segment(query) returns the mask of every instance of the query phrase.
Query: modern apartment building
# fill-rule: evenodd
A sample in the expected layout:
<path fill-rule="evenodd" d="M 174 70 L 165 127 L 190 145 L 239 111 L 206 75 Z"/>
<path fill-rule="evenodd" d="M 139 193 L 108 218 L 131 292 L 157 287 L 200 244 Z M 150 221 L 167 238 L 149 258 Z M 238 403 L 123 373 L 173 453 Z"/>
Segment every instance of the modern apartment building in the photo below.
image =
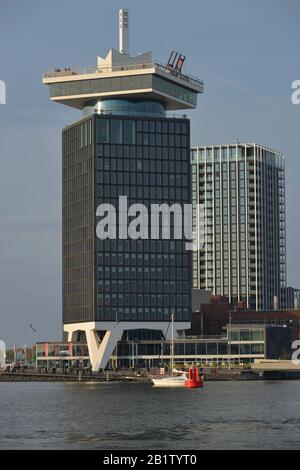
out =
<path fill-rule="evenodd" d="M 191 153 L 192 169 L 192 194 L 193 204 L 203 204 L 205 212 L 205 243 L 203 248 L 193 253 L 193 287 L 211 290 L 213 294 L 226 297 L 230 303 L 244 302 L 248 308 L 258 310 L 280 308 L 283 301 L 281 293 L 286 284 L 286 239 L 285 194 L 285 163 L 283 155 L 267 147 L 255 144 L 238 144 L 232 145 L 216 145 L 193 148 Z M 194 216 L 194 230 L 196 230 L 196 221 Z"/>
<path fill-rule="evenodd" d="M 118 341 L 128 330 L 155 330 L 167 337 L 172 332 L 169 323 L 172 314 L 177 332 L 189 328 L 191 318 L 192 253 L 185 249 L 185 240 L 131 238 L 126 235 L 103 239 L 97 238 L 97 207 L 101 204 L 109 204 L 118 209 L 119 196 L 126 196 L 128 207 L 140 202 L 148 208 L 153 204 L 191 204 L 190 159 L 190 126 L 187 117 L 168 117 L 167 113 L 195 108 L 198 94 L 203 92 L 203 82 L 182 72 L 183 57 L 175 52 L 166 65 L 153 60 L 151 51 L 131 58 L 128 49 L 128 11 L 120 10 L 120 51 L 112 49 L 105 59 L 98 57 L 97 66 L 79 69 L 64 68 L 44 73 L 43 82 L 49 86 L 51 100 L 81 110 L 84 114 L 78 121 L 64 128 L 62 136 L 62 157 L 63 177 L 62 182 L 63 236 L 63 324 L 71 342 L 78 330 L 85 333 L 93 370 L 105 367 Z M 119 217 L 115 227 L 118 234 L 121 224 Z"/>

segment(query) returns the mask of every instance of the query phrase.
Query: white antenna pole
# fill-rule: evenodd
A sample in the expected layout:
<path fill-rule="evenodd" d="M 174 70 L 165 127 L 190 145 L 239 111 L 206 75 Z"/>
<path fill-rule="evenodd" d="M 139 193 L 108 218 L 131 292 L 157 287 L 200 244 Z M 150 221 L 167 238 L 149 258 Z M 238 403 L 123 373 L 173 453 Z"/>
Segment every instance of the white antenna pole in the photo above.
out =
<path fill-rule="evenodd" d="M 129 11 L 126 9 L 122 9 L 120 10 L 119 11 L 119 52 L 125 54 L 129 54 Z"/>

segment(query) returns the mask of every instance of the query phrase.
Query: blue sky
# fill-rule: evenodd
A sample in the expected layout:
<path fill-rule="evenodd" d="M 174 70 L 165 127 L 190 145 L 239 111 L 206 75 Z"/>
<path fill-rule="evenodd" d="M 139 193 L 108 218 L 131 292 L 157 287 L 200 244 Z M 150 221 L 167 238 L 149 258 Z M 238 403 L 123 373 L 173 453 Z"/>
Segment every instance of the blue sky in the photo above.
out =
<path fill-rule="evenodd" d="M 7 88 L 7 104 L 0 107 L 0 335 L 8 345 L 30 343 L 33 339 L 28 325 L 32 322 L 38 331 L 38 340 L 54 340 L 61 337 L 61 242 L 60 238 L 61 160 L 61 127 L 81 116 L 80 112 L 50 102 L 47 88 L 40 83 L 43 70 L 67 66 L 95 65 L 97 55 L 105 56 L 110 48 L 118 46 L 118 8 L 130 8 L 130 50 L 132 55 L 152 49 L 157 60 L 166 61 L 171 50 L 177 50 L 187 55 L 187 72 L 205 80 L 205 94 L 199 98 L 198 109 L 189 113 L 192 123 L 192 143 L 202 145 L 213 143 L 230 143 L 236 140 L 256 142 L 281 150 L 287 157 L 288 275 L 289 284 L 300 287 L 299 271 L 300 257 L 298 242 L 300 238 L 299 203 L 300 190 L 298 179 L 300 172 L 299 148 L 300 134 L 299 129 L 300 107 L 291 103 L 291 82 L 300 78 L 299 49 L 300 32 L 299 28 L 300 6 L 298 0 L 196 0 L 169 0 L 157 1 L 127 0 L 122 2 L 111 0 L 53 0 L 47 3 L 36 0 L 1 0 L 0 31 L 0 80 L 5 80 Z"/>

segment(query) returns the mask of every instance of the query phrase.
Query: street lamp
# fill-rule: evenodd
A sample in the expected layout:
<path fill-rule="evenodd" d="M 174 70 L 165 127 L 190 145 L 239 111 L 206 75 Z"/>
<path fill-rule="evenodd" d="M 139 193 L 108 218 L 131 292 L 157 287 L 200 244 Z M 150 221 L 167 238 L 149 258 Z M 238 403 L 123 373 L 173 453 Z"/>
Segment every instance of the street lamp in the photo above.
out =
<path fill-rule="evenodd" d="M 36 362 L 37 360 L 37 355 L 36 338 L 36 334 L 37 332 L 36 327 L 35 329 L 31 323 L 29 326 L 29 327 L 32 331 L 33 338 L 32 355 L 32 361 L 34 361 L 34 345 L 36 350 L 35 352 L 36 358 Z"/>
<path fill-rule="evenodd" d="M 117 372 L 118 369 L 118 342 L 117 342 L 115 350 L 115 366 Z M 118 320 L 118 313 L 116 309 L 115 320 L 115 327 L 118 327 L 118 325 L 120 322 L 120 320 Z"/>
<path fill-rule="evenodd" d="M 228 353 L 228 369 L 230 372 L 231 368 L 231 333 L 232 335 L 231 328 L 231 316 L 232 312 L 233 311 L 229 310 L 229 318 L 228 335 L 229 340 L 228 345 L 229 350 Z"/>

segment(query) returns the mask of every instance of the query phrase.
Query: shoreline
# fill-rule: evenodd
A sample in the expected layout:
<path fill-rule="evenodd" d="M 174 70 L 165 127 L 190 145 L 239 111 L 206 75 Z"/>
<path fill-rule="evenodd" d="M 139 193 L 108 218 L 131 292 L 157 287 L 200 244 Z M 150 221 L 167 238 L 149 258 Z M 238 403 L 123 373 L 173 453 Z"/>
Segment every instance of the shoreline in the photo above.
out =
<path fill-rule="evenodd" d="M 141 383 L 143 384 L 151 382 L 152 375 L 141 377 L 127 374 L 87 375 L 48 374 L 13 373 L 5 372 L 0 373 L 0 382 L 40 382 L 83 383 L 95 382 L 104 383 Z M 206 373 L 205 382 L 216 381 L 224 382 L 225 381 L 251 381 L 274 380 L 299 380 L 300 377 L 296 377 L 291 374 L 282 376 L 272 374 L 260 376 L 259 374 L 252 372 L 238 372 L 231 373 L 228 371 L 222 373 L 219 371 L 216 373 Z"/>

